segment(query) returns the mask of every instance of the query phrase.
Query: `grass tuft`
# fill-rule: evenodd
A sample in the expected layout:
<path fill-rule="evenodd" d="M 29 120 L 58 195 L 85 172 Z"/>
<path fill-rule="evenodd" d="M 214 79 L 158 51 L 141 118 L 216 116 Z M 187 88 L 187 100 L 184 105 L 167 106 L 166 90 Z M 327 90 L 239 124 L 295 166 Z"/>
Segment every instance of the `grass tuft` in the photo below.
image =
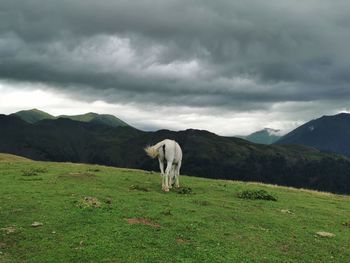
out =
<path fill-rule="evenodd" d="M 192 188 L 188 187 L 181 187 L 179 188 L 174 188 L 176 189 L 175 192 L 177 192 L 179 194 L 184 194 L 188 195 L 193 193 Z"/>
<path fill-rule="evenodd" d="M 259 189 L 261 190 L 245 190 L 237 194 L 238 197 L 244 199 L 260 200 L 277 201 L 277 198 L 274 196 L 270 194 L 265 190 Z"/>
<path fill-rule="evenodd" d="M 87 171 L 90 172 L 99 172 L 102 171 L 98 168 L 88 168 Z"/>
<path fill-rule="evenodd" d="M 143 186 L 136 185 L 132 185 L 128 188 L 131 190 L 135 190 L 139 191 L 148 192 L 149 190 L 149 189 Z"/>
<path fill-rule="evenodd" d="M 37 168 L 33 168 L 23 169 L 22 172 L 22 176 L 35 176 L 39 174 L 40 173 L 46 173 L 48 170 L 45 168 L 39 167 Z"/>
<path fill-rule="evenodd" d="M 101 202 L 95 197 L 84 197 L 84 198 L 79 200 L 77 203 L 77 207 L 84 209 L 89 208 L 100 208 L 101 206 Z"/>
<path fill-rule="evenodd" d="M 346 221 L 348 222 L 343 222 L 342 225 L 346 227 L 349 227 L 350 229 L 350 221 Z"/>

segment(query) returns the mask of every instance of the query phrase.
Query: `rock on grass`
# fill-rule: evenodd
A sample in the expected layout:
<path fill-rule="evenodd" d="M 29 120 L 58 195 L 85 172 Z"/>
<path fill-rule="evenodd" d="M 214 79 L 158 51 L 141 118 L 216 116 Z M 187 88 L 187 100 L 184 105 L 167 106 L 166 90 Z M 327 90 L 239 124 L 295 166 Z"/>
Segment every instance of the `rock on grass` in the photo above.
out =
<path fill-rule="evenodd" d="M 32 227 L 36 227 L 43 226 L 43 223 L 35 221 L 35 223 L 34 221 L 31 225 Z"/>
<path fill-rule="evenodd" d="M 335 237 L 335 234 L 328 232 L 322 231 L 318 231 L 320 232 L 316 232 L 316 235 L 319 237 L 324 237 L 328 238 Z"/>

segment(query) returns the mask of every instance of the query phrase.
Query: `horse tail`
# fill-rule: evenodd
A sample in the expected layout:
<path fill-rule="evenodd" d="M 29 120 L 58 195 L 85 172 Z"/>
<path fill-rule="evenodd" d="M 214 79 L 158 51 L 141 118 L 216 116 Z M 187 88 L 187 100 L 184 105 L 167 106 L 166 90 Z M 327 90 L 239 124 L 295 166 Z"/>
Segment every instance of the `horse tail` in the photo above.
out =
<path fill-rule="evenodd" d="M 148 146 L 144 148 L 144 149 L 148 156 L 149 156 L 153 159 L 157 157 L 159 154 L 159 153 L 158 149 L 164 145 L 166 143 L 163 141 L 160 142 L 152 146 Z"/>

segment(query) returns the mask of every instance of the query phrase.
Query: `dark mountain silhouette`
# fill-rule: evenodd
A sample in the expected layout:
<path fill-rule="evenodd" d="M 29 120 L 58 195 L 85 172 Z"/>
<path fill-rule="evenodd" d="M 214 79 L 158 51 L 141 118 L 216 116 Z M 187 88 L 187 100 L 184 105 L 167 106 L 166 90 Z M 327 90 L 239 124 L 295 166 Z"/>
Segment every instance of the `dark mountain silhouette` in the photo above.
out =
<path fill-rule="evenodd" d="M 113 127 L 91 123 L 80 122 L 62 118 L 54 120 L 44 120 L 30 124 L 15 116 L 0 115 L 0 152 L 12 153 L 37 160 L 58 161 L 64 161 L 101 164 L 158 171 L 158 162 L 147 157 L 142 149 L 148 144 L 153 144 L 163 139 L 168 138 L 177 140 L 183 149 L 184 156 L 182 174 L 212 178 L 218 178 L 261 182 L 330 191 L 340 193 L 350 193 L 350 162 L 347 158 L 332 154 L 324 154 L 315 149 L 303 146 L 265 145 L 255 144 L 236 138 L 221 137 L 207 131 L 197 130 L 189 130 L 177 132 L 162 130 L 155 132 L 145 132 L 129 127 Z"/>
<path fill-rule="evenodd" d="M 345 113 L 341 113 L 333 116 L 324 116 L 320 118 L 310 121 L 299 127 L 287 134 L 277 141 L 277 144 L 295 144 L 304 145 L 316 148 L 322 151 L 336 153 L 345 155 L 350 156 L 350 114 Z"/>

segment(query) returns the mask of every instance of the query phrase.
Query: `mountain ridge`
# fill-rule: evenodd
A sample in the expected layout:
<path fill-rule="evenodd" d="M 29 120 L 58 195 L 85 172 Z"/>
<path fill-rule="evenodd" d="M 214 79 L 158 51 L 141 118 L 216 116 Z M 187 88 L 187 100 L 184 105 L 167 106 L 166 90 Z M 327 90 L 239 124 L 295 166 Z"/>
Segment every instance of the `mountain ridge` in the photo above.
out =
<path fill-rule="evenodd" d="M 30 110 L 23 110 L 15 113 L 9 114 L 12 115 L 17 116 L 23 120 L 31 124 L 47 119 L 51 120 L 54 119 L 64 118 L 82 122 L 89 122 L 97 124 L 106 125 L 113 127 L 126 126 L 130 126 L 130 125 L 118 118 L 113 115 L 107 114 L 100 114 L 92 112 L 76 115 L 64 115 L 54 116 L 47 113 L 43 111 L 36 109 L 32 109 Z"/>
<path fill-rule="evenodd" d="M 350 156 L 350 113 L 340 113 L 335 115 L 325 115 L 319 118 L 310 121 L 300 126 L 284 136 L 277 141 L 276 144 L 295 144 L 304 145 L 317 148 L 318 149 L 325 152 L 331 152 L 348 156 Z"/>
<path fill-rule="evenodd" d="M 234 136 L 236 137 L 244 139 L 254 143 L 265 144 L 270 145 L 268 144 L 272 144 L 281 138 L 281 135 L 278 134 L 282 131 L 276 129 L 268 128 L 264 128 L 264 129 L 254 132 L 246 136 Z"/>
<path fill-rule="evenodd" d="M 190 129 L 183 131 L 160 130 L 155 132 L 144 132 L 131 127 L 113 127 L 61 118 L 52 120 L 43 120 L 31 125 L 15 116 L 0 115 L 0 152 L 5 152 L 22 156 L 35 160 L 100 164 L 120 167 L 159 171 L 158 163 L 148 158 L 142 149 L 147 145 L 151 145 L 166 138 L 173 139 L 179 142 L 183 150 L 184 156 L 182 174 L 218 179 L 224 179 L 261 182 L 290 186 L 308 188 L 339 193 L 350 193 L 350 162 L 348 158 L 332 154 L 325 154 L 314 148 L 294 145 L 264 145 L 251 143 L 242 139 L 225 137 L 203 130 Z"/>

